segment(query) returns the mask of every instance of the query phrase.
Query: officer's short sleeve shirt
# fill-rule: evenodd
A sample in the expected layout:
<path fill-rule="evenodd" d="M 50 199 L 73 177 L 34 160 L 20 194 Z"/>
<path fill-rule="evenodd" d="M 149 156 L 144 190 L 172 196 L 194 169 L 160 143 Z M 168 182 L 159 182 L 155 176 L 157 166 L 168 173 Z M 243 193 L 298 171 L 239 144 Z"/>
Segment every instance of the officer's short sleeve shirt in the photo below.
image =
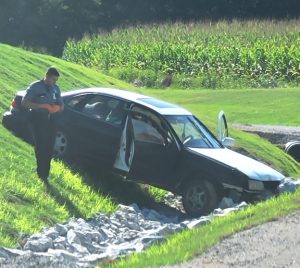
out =
<path fill-rule="evenodd" d="M 52 105 L 55 104 L 59 105 L 63 105 L 63 102 L 61 97 L 61 93 L 59 87 L 56 85 L 49 86 L 45 84 L 43 80 L 39 80 L 30 84 L 26 91 L 24 98 L 35 103 L 44 104 L 48 104 Z"/>

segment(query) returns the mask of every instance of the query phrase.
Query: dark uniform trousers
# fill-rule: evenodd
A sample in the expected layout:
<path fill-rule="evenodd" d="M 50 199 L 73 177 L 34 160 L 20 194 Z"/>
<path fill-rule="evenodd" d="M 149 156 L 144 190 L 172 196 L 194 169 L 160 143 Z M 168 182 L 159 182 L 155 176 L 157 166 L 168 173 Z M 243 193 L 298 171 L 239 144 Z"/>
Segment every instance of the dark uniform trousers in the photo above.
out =
<path fill-rule="evenodd" d="M 31 123 L 34 141 L 36 159 L 37 163 L 37 174 L 42 180 L 46 181 L 49 175 L 51 159 L 52 159 L 53 152 L 55 141 L 56 133 L 56 129 L 55 122 L 48 112 L 44 111 L 31 111 L 30 119 Z"/>

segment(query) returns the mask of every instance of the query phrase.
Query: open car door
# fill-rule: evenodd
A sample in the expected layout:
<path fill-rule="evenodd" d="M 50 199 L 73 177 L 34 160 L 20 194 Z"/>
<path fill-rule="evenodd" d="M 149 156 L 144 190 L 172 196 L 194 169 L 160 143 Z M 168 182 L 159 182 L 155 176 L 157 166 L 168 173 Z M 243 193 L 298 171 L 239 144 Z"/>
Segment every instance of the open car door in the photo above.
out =
<path fill-rule="evenodd" d="M 176 165 L 179 160 L 180 151 L 179 150 L 175 140 L 170 133 L 167 126 L 160 117 L 153 112 L 143 107 L 137 106 L 133 106 L 128 114 L 125 126 L 122 134 L 119 151 L 114 166 L 127 174 L 127 178 L 131 180 L 144 182 L 148 184 L 161 185 L 167 185 L 173 177 L 176 171 Z"/>
<path fill-rule="evenodd" d="M 235 140 L 233 138 L 229 137 L 228 126 L 226 117 L 224 111 L 220 111 L 219 113 L 218 120 L 218 131 L 219 141 L 226 147 L 230 146 L 229 147 L 234 145 Z"/>

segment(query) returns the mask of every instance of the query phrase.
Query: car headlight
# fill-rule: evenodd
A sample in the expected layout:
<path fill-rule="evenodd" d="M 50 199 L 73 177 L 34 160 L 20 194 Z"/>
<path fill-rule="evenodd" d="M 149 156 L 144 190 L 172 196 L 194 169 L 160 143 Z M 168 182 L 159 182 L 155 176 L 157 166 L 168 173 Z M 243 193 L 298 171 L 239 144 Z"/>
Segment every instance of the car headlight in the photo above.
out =
<path fill-rule="evenodd" d="M 249 190 L 260 191 L 264 190 L 264 185 L 262 181 L 252 180 L 250 180 L 248 181 L 249 185 Z"/>

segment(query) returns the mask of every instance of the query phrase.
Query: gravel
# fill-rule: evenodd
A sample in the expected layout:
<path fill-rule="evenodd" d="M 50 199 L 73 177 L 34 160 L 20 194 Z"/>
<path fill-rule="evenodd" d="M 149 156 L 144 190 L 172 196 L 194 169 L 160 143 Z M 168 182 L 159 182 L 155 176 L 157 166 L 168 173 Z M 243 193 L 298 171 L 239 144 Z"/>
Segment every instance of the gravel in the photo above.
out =
<path fill-rule="evenodd" d="M 232 126 L 241 130 L 249 132 L 255 133 L 267 139 L 271 142 L 275 144 L 284 144 L 292 140 L 300 140 L 300 127 L 292 126 L 286 126 L 266 125 L 246 124 L 242 124 L 234 123 L 236 124 L 232 124 Z"/>

